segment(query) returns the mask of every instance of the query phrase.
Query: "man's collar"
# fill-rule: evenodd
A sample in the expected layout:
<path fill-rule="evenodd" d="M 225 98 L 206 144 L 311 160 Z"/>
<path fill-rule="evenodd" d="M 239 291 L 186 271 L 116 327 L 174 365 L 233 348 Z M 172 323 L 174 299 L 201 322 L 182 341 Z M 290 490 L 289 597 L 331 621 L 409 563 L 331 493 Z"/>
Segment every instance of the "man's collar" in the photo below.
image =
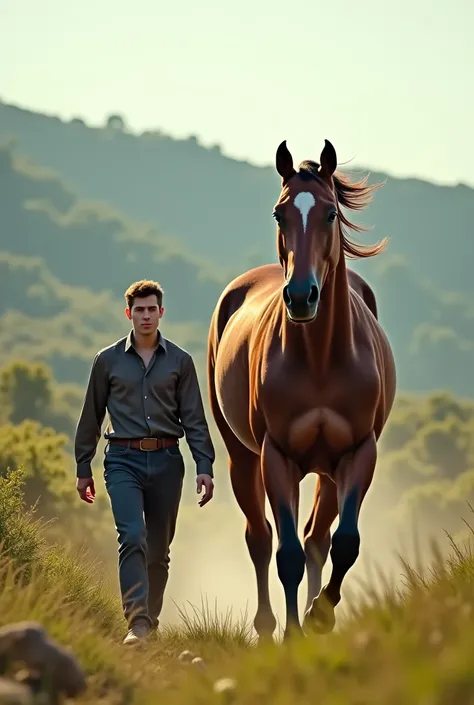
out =
<path fill-rule="evenodd" d="M 134 339 L 133 330 L 131 330 L 127 336 L 125 343 L 125 351 L 128 352 L 131 348 L 135 349 L 135 343 Z M 158 338 L 157 347 L 161 347 L 166 354 L 167 348 L 166 340 L 158 329 Z"/>

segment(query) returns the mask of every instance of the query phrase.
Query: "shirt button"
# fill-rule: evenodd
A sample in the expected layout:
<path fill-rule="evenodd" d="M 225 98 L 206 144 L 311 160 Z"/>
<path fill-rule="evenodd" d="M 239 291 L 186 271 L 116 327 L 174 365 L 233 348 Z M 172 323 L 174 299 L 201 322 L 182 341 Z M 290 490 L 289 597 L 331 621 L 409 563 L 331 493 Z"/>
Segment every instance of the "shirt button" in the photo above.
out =
<path fill-rule="evenodd" d="M 150 416 L 147 416 L 148 419 L 150 419 Z"/>
<path fill-rule="evenodd" d="M 147 399 L 147 398 L 146 394 L 144 398 Z"/>

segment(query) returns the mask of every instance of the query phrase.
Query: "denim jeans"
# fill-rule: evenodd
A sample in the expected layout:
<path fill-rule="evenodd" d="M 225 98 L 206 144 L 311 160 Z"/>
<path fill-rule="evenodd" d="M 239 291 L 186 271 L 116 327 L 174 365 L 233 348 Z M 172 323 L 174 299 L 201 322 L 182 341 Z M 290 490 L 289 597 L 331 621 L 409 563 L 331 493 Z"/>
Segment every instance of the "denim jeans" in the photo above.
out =
<path fill-rule="evenodd" d="M 154 451 L 145 451 L 120 445 L 107 444 L 104 461 L 104 477 L 118 536 L 118 551 L 119 579 L 124 615 L 130 627 L 137 618 L 145 618 L 152 628 L 158 625 L 166 585 L 168 580 L 171 544 L 174 536 L 185 470 L 183 457 L 178 445 Z"/>

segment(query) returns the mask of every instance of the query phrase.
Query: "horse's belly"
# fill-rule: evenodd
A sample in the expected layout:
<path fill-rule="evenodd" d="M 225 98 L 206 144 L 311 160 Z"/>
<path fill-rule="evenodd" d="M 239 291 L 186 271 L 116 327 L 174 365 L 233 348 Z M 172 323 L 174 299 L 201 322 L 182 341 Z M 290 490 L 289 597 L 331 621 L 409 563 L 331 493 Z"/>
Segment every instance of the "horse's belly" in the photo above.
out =
<path fill-rule="evenodd" d="M 250 423 L 250 416 L 249 412 L 250 398 L 249 372 L 247 346 L 245 336 L 232 338 L 232 345 L 226 341 L 226 334 L 224 334 L 219 346 L 214 373 L 216 395 L 222 413 L 227 423 L 242 444 L 254 452 L 259 453 L 259 447 L 254 437 Z"/>

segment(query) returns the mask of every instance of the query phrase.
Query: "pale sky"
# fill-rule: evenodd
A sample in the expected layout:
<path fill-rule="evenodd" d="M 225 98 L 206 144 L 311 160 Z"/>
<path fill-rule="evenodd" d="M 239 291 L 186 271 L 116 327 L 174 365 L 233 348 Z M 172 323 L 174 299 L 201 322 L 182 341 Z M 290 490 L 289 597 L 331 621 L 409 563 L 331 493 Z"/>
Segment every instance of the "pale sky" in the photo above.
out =
<path fill-rule="evenodd" d="M 135 0 L 129 3 L 124 0 L 0 0 L 0 98 L 6 102 L 66 118 L 81 116 L 88 124 L 99 124 L 112 112 L 122 113 L 132 130 L 157 129 L 178 137 L 196 134 L 206 144 L 219 143 L 225 154 L 260 164 L 273 164 L 275 149 L 286 138 L 296 160 L 318 157 L 325 137 L 332 141 L 341 160 L 402 176 L 417 176 L 441 183 L 463 182 L 474 185 L 474 3 L 470 0 L 400 0 L 386 4 L 380 0 L 237 0 L 231 3 L 220 0 Z"/>

